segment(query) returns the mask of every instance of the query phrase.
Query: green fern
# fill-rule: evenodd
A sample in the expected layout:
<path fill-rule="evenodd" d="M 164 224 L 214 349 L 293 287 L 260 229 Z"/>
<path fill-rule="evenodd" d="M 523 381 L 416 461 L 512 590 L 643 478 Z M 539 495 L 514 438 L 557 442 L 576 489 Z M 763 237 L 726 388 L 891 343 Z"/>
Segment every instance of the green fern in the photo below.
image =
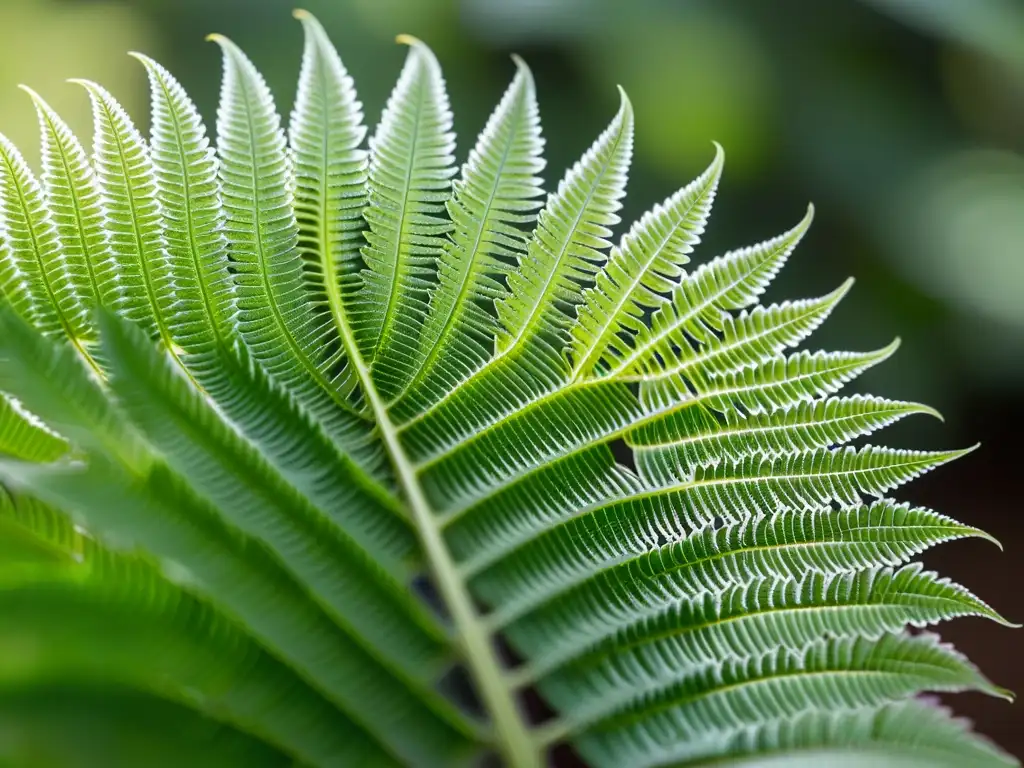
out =
<path fill-rule="evenodd" d="M 261 74 L 236 45 L 217 35 L 225 65 L 215 150 L 193 104 L 169 71 L 138 53 L 152 91 L 152 134 L 145 140 L 111 94 L 84 80 L 96 122 L 91 155 L 38 95 L 44 171 L 38 180 L 12 145 L 0 136 L 0 473 L 0 712 L 0 753 L 11 765 L 459 766 L 496 753 L 511 767 L 539 766 L 550 747 L 569 742 L 591 766 L 807 765 L 994 766 L 1017 763 L 917 693 L 973 690 L 1008 697 L 954 649 L 915 629 L 967 614 L 1005 621 L 966 589 L 924 569 L 911 558 L 942 541 L 987 535 L 935 512 L 886 498 L 895 487 L 966 452 L 923 452 L 848 443 L 913 414 L 938 414 L 920 404 L 836 392 L 896 348 L 864 353 L 794 351 L 837 307 L 851 284 L 816 299 L 761 306 L 757 301 L 810 226 L 811 214 L 784 235 L 687 269 L 717 193 L 725 156 L 613 241 L 633 146 L 633 111 L 624 93 L 618 114 L 542 203 L 543 143 L 533 78 L 523 61 L 460 171 L 442 69 L 426 45 L 407 36 L 408 59 L 369 146 L 355 86 L 318 22 L 298 11 L 306 37 L 296 102 L 286 129 Z M 556 714 L 531 724 L 518 701 L 527 688 L 539 693 Z"/>

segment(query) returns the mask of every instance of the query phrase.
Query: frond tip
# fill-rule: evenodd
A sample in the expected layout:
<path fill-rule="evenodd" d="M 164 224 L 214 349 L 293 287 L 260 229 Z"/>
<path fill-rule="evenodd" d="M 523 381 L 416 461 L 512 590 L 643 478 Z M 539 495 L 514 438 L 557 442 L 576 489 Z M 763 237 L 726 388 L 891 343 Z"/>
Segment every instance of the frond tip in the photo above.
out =
<path fill-rule="evenodd" d="M 461 167 L 456 167 L 454 122 L 440 63 L 426 43 L 406 34 L 403 69 L 370 140 L 356 86 L 321 23 L 296 9 L 304 40 L 296 96 L 286 124 L 259 69 L 227 36 L 212 34 L 224 62 L 214 145 L 186 90 L 158 62 L 136 53 L 150 84 L 151 134 L 144 138 L 110 92 L 82 79 L 94 113 L 91 154 L 33 90 L 43 147 L 40 179 L 0 135 L 0 649 L 0 763 L 22 764 L 30 752 L 98 765 L 149 764 L 136 750 L 157 750 L 167 764 L 470 767 L 497 755 L 510 768 L 540 768 L 551 745 L 568 741 L 593 768 L 763 764 L 996 768 L 1017 763 L 920 694 L 971 690 L 1013 698 L 929 628 L 965 615 L 1011 624 L 971 590 L 922 567 L 917 556 L 950 540 L 991 535 L 936 511 L 889 498 L 904 483 L 971 452 L 887 448 L 877 436 L 908 416 L 940 414 L 924 404 L 839 391 L 900 346 L 862 352 L 800 349 L 850 291 L 852 280 L 817 298 L 762 304 L 762 296 L 808 231 L 815 209 L 785 233 L 691 266 L 719 190 L 726 155 L 717 143 L 704 171 L 626 228 L 619 227 L 634 141 L 634 110 L 622 87 L 617 114 L 548 195 L 534 75 L 522 58 Z M 555 716 L 535 727 L 519 707 L 523 689 L 539 693 Z"/>

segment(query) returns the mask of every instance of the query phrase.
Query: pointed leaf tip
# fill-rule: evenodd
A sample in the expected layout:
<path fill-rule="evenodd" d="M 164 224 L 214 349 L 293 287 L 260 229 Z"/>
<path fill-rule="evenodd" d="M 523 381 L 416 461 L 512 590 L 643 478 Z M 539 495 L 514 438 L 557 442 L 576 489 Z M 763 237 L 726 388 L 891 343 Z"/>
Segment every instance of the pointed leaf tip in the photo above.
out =
<path fill-rule="evenodd" d="M 623 113 L 630 117 L 632 116 L 632 105 L 627 93 L 623 86 L 617 84 L 617 88 L 620 95 L 620 113 Z"/>
<path fill-rule="evenodd" d="M 397 44 L 401 44 L 413 47 L 424 46 L 425 44 L 419 39 L 409 34 L 402 33 L 396 36 L 395 41 Z"/>
<path fill-rule="evenodd" d="M 724 165 L 725 157 L 725 151 L 722 145 L 718 141 L 712 140 L 712 144 L 715 150 L 715 156 L 712 162 L 712 167 L 720 167 Z"/>

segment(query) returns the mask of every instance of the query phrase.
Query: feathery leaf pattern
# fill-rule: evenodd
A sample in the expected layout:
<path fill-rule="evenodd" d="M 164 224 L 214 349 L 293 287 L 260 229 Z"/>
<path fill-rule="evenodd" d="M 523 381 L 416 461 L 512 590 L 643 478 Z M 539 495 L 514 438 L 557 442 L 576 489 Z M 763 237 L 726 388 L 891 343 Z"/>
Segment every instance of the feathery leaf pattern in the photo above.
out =
<path fill-rule="evenodd" d="M 785 234 L 704 262 L 695 257 L 725 166 L 721 146 L 705 171 L 625 229 L 618 226 L 633 147 L 633 111 L 623 91 L 618 114 L 545 200 L 540 112 L 530 68 L 515 56 L 512 79 L 459 170 L 452 117 L 440 64 L 426 44 L 405 35 L 406 62 L 370 141 L 355 86 L 325 30 L 308 11 L 294 12 L 305 36 L 296 97 L 286 131 L 267 84 L 244 52 L 218 34 L 224 68 L 214 144 L 186 90 L 158 62 L 136 53 L 151 86 L 151 133 L 146 139 L 103 86 L 83 80 L 94 114 L 93 156 L 34 92 L 43 142 L 43 174 L 38 181 L 13 145 L 0 135 L 0 641 L 0 762 L 20 766 L 43 743 L 61 764 L 387 766 L 540 768 L 552 747 L 566 743 L 595 768 L 720 765 L 994 768 L 1018 763 L 921 693 L 969 691 L 1011 697 L 930 628 L 963 615 L 1009 624 L 992 605 L 914 559 L 935 545 L 988 533 L 893 496 L 904 483 L 973 451 L 893 448 L 874 442 L 889 424 L 935 410 L 921 404 L 840 390 L 896 351 L 899 341 L 869 352 L 800 349 L 849 292 L 851 281 L 817 298 L 761 304 L 761 297 L 810 226 L 813 209 Z M 526 718 L 523 692 L 539 695 L 555 714 L 541 725 Z"/>

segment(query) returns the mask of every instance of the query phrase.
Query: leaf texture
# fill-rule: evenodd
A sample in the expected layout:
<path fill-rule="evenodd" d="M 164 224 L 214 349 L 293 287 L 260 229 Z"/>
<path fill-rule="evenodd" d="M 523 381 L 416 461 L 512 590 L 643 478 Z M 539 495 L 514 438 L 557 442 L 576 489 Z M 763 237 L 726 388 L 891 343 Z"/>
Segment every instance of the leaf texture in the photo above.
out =
<path fill-rule="evenodd" d="M 895 352 L 899 341 L 868 353 L 800 349 L 847 295 L 851 282 L 816 298 L 765 304 L 760 300 L 810 226 L 813 210 L 783 235 L 692 265 L 725 167 L 721 147 L 703 173 L 624 229 L 618 226 L 634 141 L 630 100 L 546 199 L 537 88 L 523 60 L 460 169 L 442 67 L 425 43 L 403 35 L 407 59 L 368 146 L 357 89 L 321 24 L 298 10 L 304 40 L 297 93 L 286 131 L 263 76 L 236 45 L 216 34 L 224 65 L 214 147 L 194 103 L 166 68 L 138 53 L 150 83 L 151 131 L 146 139 L 110 93 L 84 80 L 94 116 L 92 155 L 34 92 L 44 147 L 41 179 L 0 136 L 0 763 L 21 765 L 477 766 L 541 767 L 552 747 L 568 742 L 590 766 L 983 767 L 1018 763 L 921 695 L 969 690 L 1010 697 L 930 628 L 963 615 L 1010 623 L 977 595 L 915 561 L 922 552 L 955 538 L 992 538 L 968 523 L 892 497 L 907 481 L 972 451 L 893 448 L 877 441 L 884 428 L 930 407 L 841 389 Z M 534 725 L 520 706 L 523 692 L 542 698 L 553 717 Z"/>

